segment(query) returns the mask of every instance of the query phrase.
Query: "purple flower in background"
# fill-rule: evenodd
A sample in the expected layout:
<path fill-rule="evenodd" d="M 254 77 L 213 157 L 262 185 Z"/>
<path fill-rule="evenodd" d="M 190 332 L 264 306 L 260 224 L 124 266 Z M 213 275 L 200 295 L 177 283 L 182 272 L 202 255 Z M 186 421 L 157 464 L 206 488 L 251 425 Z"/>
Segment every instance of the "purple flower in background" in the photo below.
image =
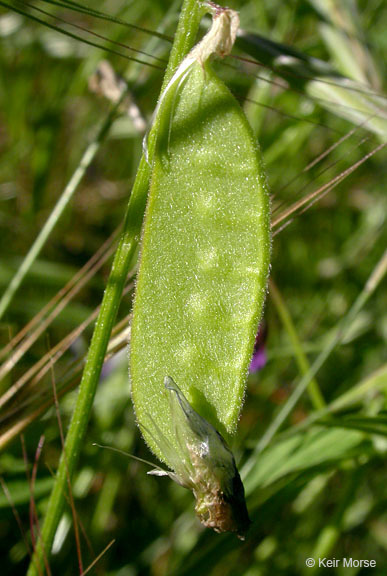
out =
<path fill-rule="evenodd" d="M 259 328 L 255 341 L 253 354 L 249 369 L 250 373 L 254 373 L 259 371 L 266 365 L 267 359 L 265 348 L 265 343 L 267 334 L 267 330 L 266 326 L 263 322 Z"/>

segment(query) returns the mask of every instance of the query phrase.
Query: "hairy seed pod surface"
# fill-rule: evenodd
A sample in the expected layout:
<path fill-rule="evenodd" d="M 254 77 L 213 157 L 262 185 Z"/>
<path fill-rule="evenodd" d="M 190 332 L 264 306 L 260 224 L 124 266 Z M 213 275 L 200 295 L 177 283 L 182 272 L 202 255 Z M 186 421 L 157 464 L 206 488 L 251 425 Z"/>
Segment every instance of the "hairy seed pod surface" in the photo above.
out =
<path fill-rule="evenodd" d="M 265 296 L 269 262 L 269 206 L 259 151 L 244 115 L 234 98 L 208 65 L 194 64 L 174 97 L 174 105 L 157 144 L 142 243 L 142 249 L 132 323 L 130 365 L 133 398 L 138 419 L 149 413 L 178 452 L 179 450 L 172 423 L 168 417 L 168 399 L 163 389 L 165 376 L 173 377 L 196 410 L 225 435 L 235 432 L 244 392 L 245 381 Z M 151 448 L 161 459 L 165 460 L 151 435 L 144 431 L 144 435 Z M 152 431 L 152 423 L 144 421 L 144 425 Z"/>
<path fill-rule="evenodd" d="M 206 458 L 191 458 L 190 465 L 179 469 L 178 461 L 185 462 L 188 454 L 201 454 L 200 443 L 193 450 L 172 410 L 164 383 L 165 379 L 178 383 L 178 394 L 208 425 L 208 430 L 216 429 L 226 438 L 235 432 L 242 403 L 246 378 L 265 297 L 269 265 L 270 241 L 269 204 L 259 149 L 242 110 L 227 88 L 214 72 L 208 61 L 210 53 L 225 54 L 233 44 L 224 40 L 228 33 L 235 39 L 237 14 L 222 9 L 210 32 L 182 63 L 160 100 L 156 112 L 158 135 L 153 157 L 152 177 L 144 226 L 131 333 L 130 368 L 133 401 L 142 433 L 153 452 L 180 476 L 179 483 L 192 488 L 196 496 L 201 490 L 193 488 L 195 473 L 184 473 L 200 463 L 200 479 L 212 477 L 216 449 L 208 452 L 211 461 L 206 469 Z M 218 514 L 210 509 L 220 494 L 208 496 L 209 508 L 197 514 L 221 531 L 222 522 L 213 520 Z M 219 485 L 227 485 L 235 476 L 233 470 Z"/>

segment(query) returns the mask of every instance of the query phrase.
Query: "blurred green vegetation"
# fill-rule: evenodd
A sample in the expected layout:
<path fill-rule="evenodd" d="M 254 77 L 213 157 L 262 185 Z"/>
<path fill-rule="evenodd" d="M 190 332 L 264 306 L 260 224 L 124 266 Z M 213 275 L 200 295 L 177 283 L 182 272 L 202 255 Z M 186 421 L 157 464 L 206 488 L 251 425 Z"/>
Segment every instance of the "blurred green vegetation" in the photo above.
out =
<path fill-rule="evenodd" d="M 371 571 L 338 567 L 336 574 L 385 574 L 387 541 L 386 444 L 386 349 L 387 327 L 385 291 L 380 286 L 357 316 L 349 332 L 315 377 L 328 406 L 365 381 L 364 394 L 315 423 L 309 420 L 315 409 L 306 393 L 262 454 L 249 460 L 257 444 L 301 377 L 294 344 L 269 293 L 265 314 L 267 366 L 249 378 L 245 404 L 233 448 L 240 465 L 253 462 L 245 484 L 253 523 L 249 538 L 244 543 L 229 535 L 218 535 L 202 528 L 194 516 L 192 495 L 165 478 L 146 476 L 146 466 L 92 444 L 110 445 L 151 460 L 136 425 L 130 398 L 125 350 L 108 360 L 96 397 L 91 422 L 72 491 L 81 528 L 81 545 L 84 568 L 114 539 L 114 544 L 89 573 L 123 576 L 199 575 L 256 576 L 314 573 L 304 565 L 308 557 L 375 559 L 378 565 Z M 151 56 L 167 61 L 171 41 L 75 10 L 74 2 L 66 7 L 44 2 L 14 2 L 15 8 L 101 45 L 95 48 L 3 7 L 0 13 L 0 251 L 0 292 L 5 290 L 112 105 L 89 91 L 88 81 L 101 59 L 107 58 L 117 73 L 127 79 L 129 91 L 142 116 L 149 121 L 159 93 L 164 64 Z M 305 212 L 285 218 L 288 224 L 273 240 L 272 275 L 303 349 L 311 365 L 364 287 L 385 248 L 385 152 L 379 151 Z M 215 66 L 244 107 L 263 150 L 272 197 L 273 221 L 291 206 L 370 154 L 380 143 L 378 135 L 339 116 L 301 89 L 297 90 L 266 67 L 245 61 L 253 57 L 235 49 L 233 54 L 245 59 L 228 58 Z M 117 118 L 69 205 L 14 298 L 0 324 L 0 341 L 4 347 L 95 253 L 122 221 L 141 152 L 142 135 L 126 115 Z M 242 28 L 324 61 L 376 94 L 381 91 L 381 55 L 385 46 L 382 2 L 323 2 L 302 0 L 291 2 L 247 0 L 227 3 L 240 11 Z M 7 491 L 0 494 L 0 534 L 3 575 L 24 574 L 29 563 L 31 491 L 41 519 L 62 448 L 55 408 L 51 408 L 24 431 L 25 457 L 20 439 L 16 437 L 0 454 L 0 474 Z M 0 384 L 2 393 L 99 306 L 109 267 L 109 260 L 66 306 Z M 0 431 L 6 431 L 12 409 L 23 417 L 53 395 L 52 378 L 59 388 L 85 352 L 91 333 L 92 323 L 48 373 L 0 411 Z M 95 2 L 92 8 L 172 38 L 181 2 L 106 0 Z M 71 512 L 69 507 L 56 535 L 51 563 L 52 574 L 79 574 Z M 71 391 L 60 398 L 60 412 L 65 430 L 77 392 Z M 29 484 L 40 435 L 45 438 L 33 492 Z M 122 300 L 120 320 L 130 312 L 130 291 Z M 112 53 L 108 49 L 149 62 L 161 68 L 153 68 Z M 66 20 L 67 25 L 33 9 L 33 5 Z M 150 56 L 133 53 L 116 42 L 142 50 Z M 110 43 L 69 24 L 110 38 Z M 308 166 L 325 153 L 321 162 Z"/>

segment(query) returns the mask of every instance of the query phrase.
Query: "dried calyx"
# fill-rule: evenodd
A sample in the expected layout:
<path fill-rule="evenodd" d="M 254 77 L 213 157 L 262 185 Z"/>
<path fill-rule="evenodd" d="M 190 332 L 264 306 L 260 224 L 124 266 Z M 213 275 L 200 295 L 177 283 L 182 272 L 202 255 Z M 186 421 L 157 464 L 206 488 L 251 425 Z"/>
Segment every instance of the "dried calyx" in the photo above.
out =
<path fill-rule="evenodd" d="M 159 430 L 159 441 L 162 445 L 163 450 L 169 452 L 169 459 L 174 461 L 174 472 L 163 471 L 157 469 L 149 473 L 156 475 L 167 475 L 182 486 L 192 490 L 196 500 L 195 510 L 202 523 L 218 532 L 234 532 L 243 540 L 250 524 L 244 494 L 244 488 L 232 453 L 223 438 L 214 427 L 194 410 L 178 386 L 169 376 L 165 378 L 165 387 L 169 394 L 172 417 L 175 423 L 175 433 L 186 457 L 182 460 L 178 459 Z"/>
<path fill-rule="evenodd" d="M 171 94 L 182 85 L 193 64 L 198 62 L 203 66 L 210 57 L 214 56 L 225 57 L 230 53 L 234 44 L 239 26 L 239 16 L 237 12 L 227 8 L 221 7 L 211 2 L 202 2 L 203 6 L 207 8 L 209 13 L 211 13 L 213 18 L 212 24 L 210 29 L 202 39 L 190 52 L 180 64 L 167 85 L 161 94 L 152 117 L 152 120 L 143 141 L 143 150 L 146 160 L 150 164 L 148 145 L 148 140 L 151 129 L 158 117 L 160 111 Z"/>
<path fill-rule="evenodd" d="M 212 25 L 210 29 L 200 42 L 192 49 L 187 58 L 193 58 L 202 63 L 206 61 L 213 55 L 224 57 L 230 53 L 234 44 L 239 24 L 239 16 L 237 12 L 230 9 L 221 7 L 211 2 L 205 2 L 204 5 L 208 8 L 212 15 L 213 19 Z"/>

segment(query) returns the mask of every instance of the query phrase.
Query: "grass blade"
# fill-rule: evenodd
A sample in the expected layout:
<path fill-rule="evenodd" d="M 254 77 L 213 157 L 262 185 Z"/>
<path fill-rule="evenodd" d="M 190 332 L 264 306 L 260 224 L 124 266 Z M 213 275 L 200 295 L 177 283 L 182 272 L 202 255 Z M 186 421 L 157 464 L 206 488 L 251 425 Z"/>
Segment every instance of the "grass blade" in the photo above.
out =
<path fill-rule="evenodd" d="M 334 114 L 345 118 L 355 124 L 364 123 L 364 127 L 378 135 L 386 137 L 387 133 L 387 111 L 385 98 L 368 86 L 354 81 L 338 73 L 326 62 L 311 57 L 283 44 L 277 43 L 256 34 L 242 32 L 237 39 L 237 46 L 255 59 L 257 64 L 261 63 L 272 70 L 289 84 L 291 88 L 317 100 L 319 104 Z"/>
<path fill-rule="evenodd" d="M 115 117 L 121 100 L 113 108 L 101 125 L 95 138 L 88 146 L 81 159 L 80 162 L 65 188 L 53 210 L 17 271 L 0 300 L 0 319 L 2 318 L 25 277 L 47 241 L 50 235 L 72 198 L 84 176 L 87 170 L 97 153 Z"/>

